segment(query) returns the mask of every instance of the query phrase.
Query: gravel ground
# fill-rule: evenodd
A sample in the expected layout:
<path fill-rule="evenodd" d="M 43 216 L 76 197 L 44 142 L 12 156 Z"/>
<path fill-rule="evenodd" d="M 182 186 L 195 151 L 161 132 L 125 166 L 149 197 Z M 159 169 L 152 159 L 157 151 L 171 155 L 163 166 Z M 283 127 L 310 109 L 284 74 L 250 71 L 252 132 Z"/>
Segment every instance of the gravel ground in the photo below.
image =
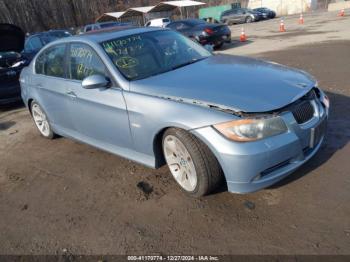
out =
<path fill-rule="evenodd" d="M 299 25 L 298 23 L 299 15 L 288 16 L 284 18 L 284 22 L 286 30 L 284 33 L 279 32 L 280 18 L 277 18 L 256 23 L 236 25 L 231 27 L 233 41 L 231 45 L 226 45 L 224 53 L 242 55 L 247 55 L 258 54 L 263 52 L 281 50 L 291 47 L 316 43 L 327 41 L 342 40 L 350 40 L 350 10 L 346 10 L 346 17 L 337 17 L 337 12 L 317 12 L 304 14 L 304 25 Z M 242 28 L 243 26 L 248 39 L 248 41 L 243 44 L 238 41 Z"/>
<path fill-rule="evenodd" d="M 327 141 L 319 153 L 308 163 L 287 179 L 268 189 L 250 195 L 235 195 L 224 191 L 201 199 L 191 199 L 180 191 L 165 167 L 158 170 L 153 170 L 82 144 L 64 138 L 48 141 L 39 136 L 27 111 L 19 106 L 0 110 L 0 254 L 60 254 L 69 252 L 75 254 L 272 254 L 350 254 L 350 143 L 350 86 L 349 81 L 350 41 L 347 40 L 350 21 L 347 17 L 339 22 L 339 28 L 334 29 L 345 39 L 331 39 L 327 37 L 334 32 L 322 33 L 322 40 L 317 41 L 316 34 L 312 34 L 313 40 L 304 40 L 299 44 L 299 39 L 310 36 L 302 33 L 283 37 L 266 29 L 260 29 L 275 37 L 260 40 L 258 33 L 252 43 L 243 46 L 237 43 L 226 49 L 225 53 L 248 54 L 303 69 L 318 77 L 320 86 L 326 90 L 331 100 L 332 107 Z M 332 17 L 338 19 L 331 13 L 319 13 L 305 18 L 310 28 Z M 278 21 L 277 20 L 248 25 L 251 29 Z M 274 50 L 274 42 L 278 48 Z M 294 47 L 289 42 L 296 43 Z"/>

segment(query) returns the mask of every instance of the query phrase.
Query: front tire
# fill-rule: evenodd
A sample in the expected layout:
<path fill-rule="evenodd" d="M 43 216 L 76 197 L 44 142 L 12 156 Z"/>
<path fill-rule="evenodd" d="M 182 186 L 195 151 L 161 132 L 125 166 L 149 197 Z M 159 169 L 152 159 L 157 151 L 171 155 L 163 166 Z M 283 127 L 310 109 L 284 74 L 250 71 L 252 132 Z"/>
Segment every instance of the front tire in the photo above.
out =
<path fill-rule="evenodd" d="M 37 102 L 33 101 L 31 104 L 31 114 L 33 118 L 35 124 L 38 129 L 38 130 L 42 136 L 48 139 L 52 139 L 55 137 L 55 133 L 54 133 L 50 124 L 48 118 L 46 114 L 42 108 Z"/>
<path fill-rule="evenodd" d="M 186 193 L 194 197 L 200 197 L 208 194 L 214 191 L 221 183 L 223 179 L 223 172 L 217 160 L 210 150 L 206 145 L 191 134 L 183 130 L 175 128 L 170 128 L 163 134 L 163 150 L 165 159 L 172 174 L 175 180 Z"/>

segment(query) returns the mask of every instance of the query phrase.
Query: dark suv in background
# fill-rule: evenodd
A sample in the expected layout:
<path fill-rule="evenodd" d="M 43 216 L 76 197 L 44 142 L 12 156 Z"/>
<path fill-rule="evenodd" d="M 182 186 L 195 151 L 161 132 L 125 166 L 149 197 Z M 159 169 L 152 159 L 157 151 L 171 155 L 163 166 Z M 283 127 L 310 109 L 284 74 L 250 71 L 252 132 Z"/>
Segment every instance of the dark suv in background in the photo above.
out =
<path fill-rule="evenodd" d="M 211 45 L 215 47 L 213 48 L 218 48 L 222 47 L 226 43 L 231 43 L 231 32 L 227 25 L 223 24 L 217 24 L 209 23 L 203 20 L 197 19 L 186 19 L 184 20 L 178 20 L 170 23 L 166 27 L 179 32 L 203 45 Z"/>
<path fill-rule="evenodd" d="M 27 37 L 22 55 L 28 59 L 30 62 L 33 58 L 44 46 L 53 41 L 62 38 L 72 36 L 72 35 L 69 31 L 65 30 L 49 30 L 51 31 L 42 32 L 33 34 Z"/>
<path fill-rule="evenodd" d="M 262 14 L 260 12 L 245 8 L 236 8 L 230 10 L 224 11 L 221 15 L 221 22 L 227 24 L 227 25 L 241 23 L 249 23 L 257 21 L 264 19 Z"/>
<path fill-rule="evenodd" d="M 10 104 L 21 100 L 21 94 L 19 82 L 19 76 L 21 71 L 24 66 L 28 65 L 28 61 L 24 58 L 20 52 L 23 50 L 25 39 L 25 35 L 23 31 L 18 27 L 14 25 L 8 24 L 0 24 L 0 105 Z"/>

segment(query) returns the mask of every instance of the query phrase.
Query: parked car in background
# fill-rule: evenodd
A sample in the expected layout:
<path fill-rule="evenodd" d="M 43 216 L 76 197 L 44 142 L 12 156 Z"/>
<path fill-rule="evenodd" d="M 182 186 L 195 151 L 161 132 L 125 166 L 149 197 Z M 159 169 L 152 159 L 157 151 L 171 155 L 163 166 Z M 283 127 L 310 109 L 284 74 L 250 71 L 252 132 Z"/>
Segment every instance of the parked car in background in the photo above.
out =
<path fill-rule="evenodd" d="M 172 22 L 171 21 L 169 18 L 159 18 L 157 19 L 153 19 L 148 21 L 145 25 L 145 27 L 165 27 Z"/>
<path fill-rule="evenodd" d="M 100 23 L 90 24 L 85 26 L 82 31 L 81 33 L 86 33 L 92 31 L 96 31 L 110 28 L 114 27 L 125 26 L 130 26 L 131 24 L 132 23 L 122 22 L 102 22 Z"/>
<path fill-rule="evenodd" d="M 185 192 L 197 197 L 210 193 L 225 181 L 230 192 L 243 193 L 253 192 L 271 185 L 286 177 L 310 159 L 320 149 L 325 136 L 329 109 L 329 99 L 318 86 L 315 79 L 301 70 L 247 57 L 220 54 L 214 55 L 195 42 L 175 31 L 158 28 L 137 28 L 121 31 L 99 32 L 58 40 L 43 48 L 30 65 L 22 70 L 21 83 L 23 101 L 29 109 L 36 126 L 43 137 L 52 139 L 56 134 L 74 139 L 157 169 L 167 163 L 171 173 L 176 181 Z"/>
<path fill-rule="evenodd" d="M 19 53 L 23 50 L 25 39 L 25 35 L 23 31 L 18 27 L 14 25 L 8 24 L 0 24 L 0 105 L 10 104 L 21 100 L 19 78 L 22 68 L 28 64 L 25 58 Z"/>
<path fill-rule="evenodd" d="M 201 8 L 199 10 L 199 19 L 205 19 L 210 18 L 220 21 L 221 14 L 225 11 L 237 8 L 241 8 L 241 4 L 240 1 L 235 1 L 235 3 L 228 4 L 224 5 L 215 5 L 207 7 Z"/>
<path fill-rule="evenodd" d="M 209 18 L 203 18 L 202 20 L 208 23 L 211 23 L 217 24 L 221 23 L 217 20 L 211 17 L 207 17 Z"/>
<path fill-rule="evenodd" d="M 180 20 L 172 22 L 166 27 L 176 31 L 177 31 L 192 39 L 196 40 L 198 42 L 203 45 L 212 45 L 216 48 L 222 47 L 224 43 L 228 43 L 231 42 L 231 31 L 226 25 L 222 24 L 215 24 L 209 23 L 203 20 L 197 19 L 187 19 L 185 20 Z"/>
<path fill-rule="evenodd" d="M 220 21 L 228 25 L 232 24 L 243 23 L 249 23 L 259 21 L 263 19 L 263 15 L 259 12 L 251 10 L 252 9 L 242 8 L 236 8 L 230 10 L 224 11 L 221 15 Z"/>
<path fill-rule="evenodd" d="M 72 36 L 72 34 L 67 30 L 51 30 L 49 31 L 33 34 L 27 37 L 22 55 L 28 59 L 30 62 L 36 54 L 46 45 L 51 42 L 61 38 Z"/>
<path fill-rule="evenodd" d="M 260 7 L 262 8 L 257 8 L 253 9 L 253 11 L 260 12 L 262 15 L 264 19 L 272 19 L 276 17 L 276 12 L 272 10 L 265 7 Z"/>

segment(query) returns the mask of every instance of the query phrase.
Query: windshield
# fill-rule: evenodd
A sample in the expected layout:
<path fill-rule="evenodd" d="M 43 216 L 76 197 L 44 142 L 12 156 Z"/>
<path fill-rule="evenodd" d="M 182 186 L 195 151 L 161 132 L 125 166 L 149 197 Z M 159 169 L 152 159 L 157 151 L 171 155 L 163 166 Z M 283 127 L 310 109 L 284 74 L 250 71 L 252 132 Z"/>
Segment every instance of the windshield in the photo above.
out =
<path fill-rule="evenodd" d="M 71 34 L 67 31 L 51 31 L 53 32 L 49 32 L 48 34 L 53 37 L 62 38 L 71 36 Z"/>
<path fill-rule="evenodd" d="M 71 34 L 67 32 L 48 32 L 50 33 L 46 33 L 40 36 L 41 42 L 42 40 L 43 45 L 45 45 L 61 38 L 67 37 L 71 36 Z"/>
<path fill-rule="evenodd" d="M 40 37 L 41 41 L 42 39 L 43 45 L 45 45 L 58 39 L 59 39 L 59 37 L 50 35 L 44 35 Z"/>
<path fill-rule="evenodd" d="M 105 51 L 111 59 L 113 63 L 126 78 L 131 81 L 143 79 L 182 67 L 199 61 L 211 56 L 211 53 L 198 44 L 176 32 L 168 30 L 161 30 L 132 35 L 127 36 L 106 41 L 101 44 Z"/>

